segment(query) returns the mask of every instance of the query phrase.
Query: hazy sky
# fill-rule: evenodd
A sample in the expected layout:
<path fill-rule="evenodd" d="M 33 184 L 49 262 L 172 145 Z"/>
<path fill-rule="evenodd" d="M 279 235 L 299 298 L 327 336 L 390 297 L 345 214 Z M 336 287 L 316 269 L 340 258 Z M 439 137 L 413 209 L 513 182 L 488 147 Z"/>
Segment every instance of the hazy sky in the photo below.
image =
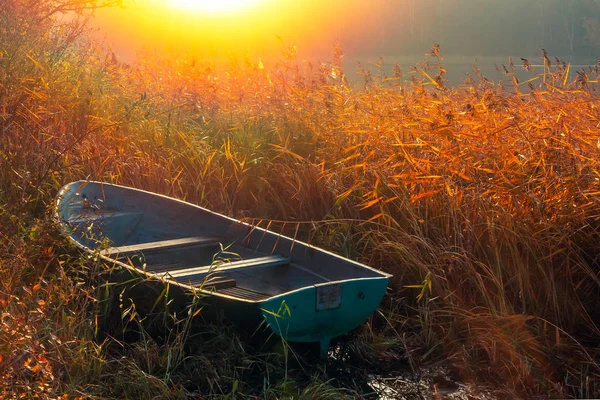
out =
<path fill-rule="evenodd" d="M 302 54 L 319 57 L 329 54 L 335 43 L 339 42 L 348 57 L 400 56 L 426 53 L 434 43 L 439 43 L 445 55 L 486 56 L 523 56 L 538 55 L 544 47 L 552 55 L 572 58 L 577 56 L 589 59 L 600 57 L 600 1 L 596 0 L 290 0 L 246 0 L 254 3 L 232 12 L 213 12 L 177 7 L 172 3 L 186 0 L 137 0 L 123 9 L 98 10 L 95 23 L 109 42 L 115 43 L 116 53 L 127 59 L 140 47 L 153 48 L 162 51 L 194 52 L 199 55 L 226 55 L 228 51 L 245 52 L 264 56 L 280 53 L 285 46 L 296 45 Z"/>

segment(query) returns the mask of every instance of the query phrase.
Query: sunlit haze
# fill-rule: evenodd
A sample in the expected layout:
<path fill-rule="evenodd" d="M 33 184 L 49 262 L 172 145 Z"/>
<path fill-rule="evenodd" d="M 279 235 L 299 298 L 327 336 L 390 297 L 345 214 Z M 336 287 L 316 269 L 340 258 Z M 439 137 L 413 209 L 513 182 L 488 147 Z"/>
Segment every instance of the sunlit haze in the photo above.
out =
<path fill-rule="evenodd" d="M 232 53 L 247 54 L 257 57 L 278 56 L 290 46 L 297 46 L 299 53 L 310 59 L 328 57 L 336 44 L 340 44 L 347 60 L 361 58 L 375 60 L 381 55 L 388 60 L 409 56 L 421 57 L 437 42 L 446 56 L 464 56 L 471 62 L 477 57 L 529 57 L 539 55 L 543 47 L 549 54 L 573 60 L 578 57 L 594 58 L 600 48 L 600 20 L 597 15 L 598 2 L 551 0 L 534 0 L 527 2 L 520 0 L 409 0 L 293 0 L 136 0 L 125 2 L 125 7 L 97 10 L 93 23 L 98 29 L 100 37 L 106 36 L 107 43 L 112 43 L 118 57 L 131 59 L 139 49 L 147 49 L 160 53 L 191 53 L 197 56 L 228 56 Z"/>
<path fill-rule="evenodd" d="M 320 6 L 317 0 L 308 0 L 284 2 L 275 0 L 216 0 L 212 1 L 170 0 L 138 0 L 122 8 L 97 9 L 92 23 L 98 30 L 97 36 L 112 44 L 118 57 L 131 58 L 141 49 L 172 53 L 192 53 L 198 56 L 227 56 L 231 53 L 251 53 L 262 57 L 267 53 L 278 54 L 288 46 L 297 46 L 303 51 L 314 53 L 328 54 L 340 36 L 340 30 L 352 22 L 351 10 L 356 17 L 363 6 L 356 0 L 348 0 L 345 7 L 341 7 L 341 0 L 334 0 Z"/>
<path fill-rule="evenodd" d="M 167 0 L 168 4 L 176 8 L 177 8 L 189 11 L 198 11 L 210 13 L 234 13 L 243 11 L 256 4 L 259 0 Z"/>

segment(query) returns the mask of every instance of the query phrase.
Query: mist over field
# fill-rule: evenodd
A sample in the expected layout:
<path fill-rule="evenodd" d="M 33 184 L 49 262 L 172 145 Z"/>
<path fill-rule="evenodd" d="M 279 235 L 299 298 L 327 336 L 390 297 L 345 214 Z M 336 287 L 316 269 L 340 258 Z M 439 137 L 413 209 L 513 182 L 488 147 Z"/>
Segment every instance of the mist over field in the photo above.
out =
<path fill-rule="evenodd" d="M 454 84 L 462 83 L 475 66 L 488 78 L 497 82 L 505 79 L 502 66 L 508 64 L 510 56 L 518 65 L 523 57 L 535 65 L 542 65 L 542 50 L 552 58 L 577 66 L 597 65 L 600 54 L 600 0 L 505 0 L 375 0 L 367 2 L 360 0 L 318 2 L 314 0 L 290 3 L 267 0 L 259 4 L 257 10 L 231 15 L 209 15 L 168 11 L 156 14 L 156 8 L 168 0 L 139 0 L 124 7 L 97 10 L 91 24 L 98 29 L 94 37 L 106 40 L 119 59 L 128 62 L 135 60 L 137 54 L 147 52 L 175 57 L 190 55 L 223 62 L 232 54 L 248 56 L 266 63 L 275 62 L 289 45 L 295 47 L 299 60 L 328 60 L 335 46 L 339 45 L 343 53 L 342 63 L 350 83 L 360 82 L 360 68 L 370 69 L 377 73 L 390 75 L 394 64 L 398 63 L 405 72 L 422 61 L 433 43 L 440 45 L 449 71 L 445 78 Z M 532 78 L 536 74 L 521 70 L 516 73 L 522 81 Z"/>
<path fill-rule="evenodd" d="M 97 23 L 125 58 L 132 56 L 135 46 L 163 46 L 167 49 L 185 51 L 191 48 L 205 54 L 226 52 L 230 48 L 249 52 L 253 57 L 272 53 L 282 43 L 297 46 L 300 52 L 311 58 L 328 56 L 334 44 L 339 43 L 349 59 L 375 59 L 380 56 L 391 59 L 420 56 L 434 43 L 441 45 L 445 55 L 452 57 L 529 57 L 540 54 L 542 47 L 551 55 L 567 59 L 575 63 L 589 63 L 600 56 L 600 1 L 595 0 L 374 0 L 366 2 L 361 0 L 302 1 L 290 3 L 265 0 L 257 12 L 230 16 L 198 15 L 187 13 L 163 13 L 159 19 L 151 21 L 142 15 L 157 4 L 164 4 L 167 0 L 138 0 L 122 9 L 97 10 Z M 134 21 L 147 19 L 142 26 L 121 23 L 126 16 Z M 185 33 L 171 36 L 182 25 Z"/>
<path fill-rule="evenodd" d="M 549 54 L 575 59 L 580 57 L 588 59 L 599 56 L 600 44 L 600 2 L 593 0 L 534 0 L 530 1 L 514 0 L 402 0 L 398 1 L 378 0 L 365 5 L 362 22 L 355 25 L 352 31 L 341 35 L 342 46 L 355 49 L 357 55 L 408 55 L 421 54 L 428 43 L 439 43 L 447 56 L 527 56 L 539 54 L 541 48 L 545 48 Z"/>

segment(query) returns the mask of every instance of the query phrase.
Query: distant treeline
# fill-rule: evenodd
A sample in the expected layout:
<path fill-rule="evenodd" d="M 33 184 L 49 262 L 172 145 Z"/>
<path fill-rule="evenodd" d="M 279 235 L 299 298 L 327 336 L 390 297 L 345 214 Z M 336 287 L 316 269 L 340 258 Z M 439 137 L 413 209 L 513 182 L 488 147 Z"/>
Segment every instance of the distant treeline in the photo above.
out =
<path fill-rule="evenodd" d="M 364 21 L 363 29 L 359 29 L 345 38 L 348 43 L 342 44 L 365 54 L 376 52 L 392 54 L 422 53 L 424 48 L 434 42 L 440 44 L 446 54 L 475 55 L 529 55 L 539 53 L 541 48 L 545 48 L 549 54 L 567 57 L 600 57 L 600 0 L 595 0 L 376 0 L 370 8 L 377 16 Z"/>

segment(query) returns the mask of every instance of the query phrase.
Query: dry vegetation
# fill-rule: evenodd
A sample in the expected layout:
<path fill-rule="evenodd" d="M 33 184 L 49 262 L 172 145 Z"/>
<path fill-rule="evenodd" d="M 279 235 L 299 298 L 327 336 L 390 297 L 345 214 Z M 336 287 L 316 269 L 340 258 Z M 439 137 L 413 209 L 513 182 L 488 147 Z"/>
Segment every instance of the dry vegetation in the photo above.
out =
<path fill-rule="evenodd" d="M 196 395 L 321 398 L 359 395 L 361 388 L 349 380 L 328 380 L 322 366 L 297 361 L 292 367 L 275 351 L 267 352 L 242 339 L 226 322 L 206 325 L 192 336 L 178 325 L 162 339 L 143 333 L 134 340 L 99 333 L 98 266 L 71 250 L 49 221 L 52 202 L 60 185 L 83 178 L 119 183 L 178 197 L 235 217 L 246 217 L 394 274 L 391 290 L 376 316 L 340 344 L 337 358 L 356 375 L 392 374 L 443 363 L 460 379 L 498 387 L 503 394 L 590 397 L 599 395 L 597 353 L 599 330 L 600 107 L 598 69 L 576 70 L 543 54 L 544 65 L 535 81 L 519 83 L 514 70 L 531 66 L 507 64 L 504 86 L 490 82 L 475 71 L 465 85 L 449 86 L 444 81 L 443 61 L 436 46 L 426 63 L 402 74 L 398 67 L 390 77 L 364 71 L 359 89 L 347 83 L 337 49 L 328 63 L 299 62 L 292 49 L 276 64 L 265 66 L 256 60 L 236 59 L 221 67 L 194 60 L 158 60 L 147 57 L 132 65 L 124 65 L 86 41 L 85 29 L 76 23 L 60 27 L 24 2 L 0 0 L 0 52 L 0 378 L 3 396 L 41 396 L 158 398 Z M 143 325 L 127 313 L 123 319 Z"/>

